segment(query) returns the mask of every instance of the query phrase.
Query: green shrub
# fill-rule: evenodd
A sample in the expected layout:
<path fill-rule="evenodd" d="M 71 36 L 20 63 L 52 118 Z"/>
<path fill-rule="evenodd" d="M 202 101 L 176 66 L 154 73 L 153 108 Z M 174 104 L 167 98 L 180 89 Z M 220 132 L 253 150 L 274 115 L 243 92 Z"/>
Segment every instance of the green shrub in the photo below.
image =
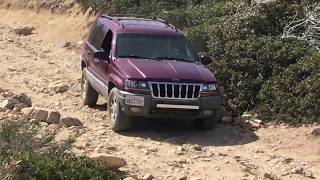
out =
<path fill-rule="evenodd" d="M 69 143 L 61 145 L 56 144 L 52 141 L 55 133 L 53 132 L 40 131 L 40 126 L 29 122 L 21 118 L 14 120 L 3 119 L 0 123 L 0 179 L 42 179 L 52 180 L 67 179 L 102 179 L 111 180 L 120 179 L 121 177 L 101 164 L 97 164 L 88 158 L 82 157 L 75 157 L 74 155 L 65 153 L 71 146 L 71 140 Z"/>
<path fill-rule="evenodd" d="M 18 164 L 17 173 L 23 179 L 55 180 L 72 179 L 81 179 L 85 180 L 89 179 L 96 180 L 117 180 L 121 178 L 115 173 L 111 171 L 105 166 L 98 164 L 91 160 L 87 158 L 83 157 L 76 157 L 72 155 L 68 154 L 53 155 L 41 156 L 33 154 L 26 154 L 19 158 L 20 163 Z"/>
<path fill-rule="evenodd" d="M 260 116 L 262 118 L 266 120 L 279 120 L 294 124 L 299 123 L 311 123 L 320 121 L 320 80 L 320 53 L 316 53 L 304 58 L 295 64 L 291 65 L 278 76 L 271 78 L 268 82 L 264 84 L 259 94 L 259 105 L 256 109 Z"/>
<path fill-rule="evenodd" d="M 268 5 L 250 6 L 244 2 L 235 4 L 229 7 L 237 6 L 241 8 L 236 12 L 227 9 L 225 15 L 221 17 L 209 19 L 207 30 L 209 39 L 207 43 L 207 47 L 202 47 L 204 50 L 208 48 L 210 53 L 215 57 L 215 61 L 210 67 L 217 77 L 222 87 L 227 104 L 234 114 L 240 114 L 247 110 L 251 110 L 258 105 L 257 97 L 263 84 L 270 78 L 276 76 L 292 64 L 296 63 L 300 59 L 309 53 L 310 48 L 306 43 L 291 39 L 281 39 L 280 29 L 280 25 L 275 25 L 274 27 L 270 27 L 271 24 L 283 24 L 285 18 L 274 12 L 279 11 L 291 12 L 291 6 L 285 5 L 281 2 L 276 2 Z"/>
<path fill-rule="evenodd" d="M 257 37 L 253 36 L 243 40 L 239 40 L 226 43 L 222 50 L 226 52 L 224 56 L 217 56 L 215 61 L 211 66 L 212 71 L 214 71 L 223 88 L 227 102 L 234 112 L 239 113 L 254 108 L 257 104 L 257 96 L 263 84 L 271 77 L 276 76 L 284 70 L 290 65 L 296 63 L 301 58 L 302 58 L 307 51 L 307 46 L 305 46 L 299 42 L 294 40 L 282 39 L 275 37 Z"/>
<path fill-rule="evenodd" d="M 9 149 L 12 152 L 16 152 L 33 151 L 45 146 L 50 143 L 53 139 L 55 134 L 54 132 L 48 132 L 43 136 L 39 137 L 35 136 L 38 134 L 39 130 L 39 126 L 22 119 L 23 120 L 12 120 L 4 119 L 0 124 L 0 152 L 8 152 Z"/>

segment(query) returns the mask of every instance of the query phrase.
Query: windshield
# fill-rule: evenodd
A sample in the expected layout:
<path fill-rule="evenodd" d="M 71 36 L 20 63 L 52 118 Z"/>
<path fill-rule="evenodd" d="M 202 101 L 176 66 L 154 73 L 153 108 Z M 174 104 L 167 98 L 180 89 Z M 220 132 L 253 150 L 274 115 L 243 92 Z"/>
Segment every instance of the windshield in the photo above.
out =
<path fill-rule="evenodd" d="M 193 62 L 197 61 L 197 58 L 188 42 L 184 37 L 176 36 L 170 36 L 148 35 L 142 34 L 144 35 L 136 34 L 119 34 L 117 40 L 116 52 L 116 56 L 120 58 L 129 58 L 146 59 L 169 60 Z"/>

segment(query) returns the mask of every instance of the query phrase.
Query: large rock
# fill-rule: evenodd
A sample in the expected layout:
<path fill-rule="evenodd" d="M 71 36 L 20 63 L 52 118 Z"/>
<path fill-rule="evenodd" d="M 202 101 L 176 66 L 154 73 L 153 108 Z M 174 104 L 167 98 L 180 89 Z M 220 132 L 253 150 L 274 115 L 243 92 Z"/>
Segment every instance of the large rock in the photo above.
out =
<path fill-rule="evenodd" d="M 29 107 L 31 108 L 25 108 L 20 111 L 23 113 L 24 117 L 30 120 L 31 119 L 33 119 L 38 122 L 46 122 L 50 124 L 58 124 L 60 123 L 60 119 L 61 115 L 58 111 L 41 108 L 33 108 Z"/>
<path fill-rule="evenodd" d="M 20 104 L 21 102 L 15 99 L 11 98 L 10 98 L 8 99 L 7 99 L 1 102 L 0 104 L 0 108 L 6 109 L 10 109 L 12 110 L 16 104 Z"/>
<path fill-rule="evenodd" d="M 56 111 L 50 111 L 49 110 L 48 115 L 46 122 L 50 124 L 60 124 L 60 120 L 61 116 L 60 112 Z"/>
<path fill-rule="evenodd" d="M 42 109 L 38 108 L 40 109 L 35 109 L 32 114 L 31 119 L 34 119 L 38 122 L 42 122 L 40 121 L 46 122 L 46 121 L 48 117 L 48 111 L 44 109 Z"/>
<path fill-rule="evenodd" d="M 28 107 L 27 105 L 23 103 L 18 103 L 20 104 L 16 104 L 14 107 L 14 109 L 17 109 L 17 111 L 20 111 L 25 108 L 29 108 Z"/>
<path fill-rule="evenodd" d="M 117 157 L 113 156 L 110 156 L 104 153 L 95 153 L 90 156 L 91 159 L 99 163 L 103 163 L 105 164 L 112 169 L 115 170 L 120 168 L 126 166 L 126 161 L 122 158 Z"/>
<path fill-rule="evenodd" d="M 51 87 L 55 93 L 63 93 L 69 90 L 69 86 L 65 84 L 61 83 L 56 83 L 58 84 L 51 85 Z"/>
<path fill-rule="evenodd" d="M 31 108 L 25 108 L 21 110 L 22 113 L 26 119 L 31 119 L 33 112 L 35 109 L 30 107 Z"/>
<path fill-rule="evenodd" d="M 26 105 L 29 107 L 33 106 L 32 105 L 32 101 L 30 97 L 23 93 L 21 93 L 21 94 L 13 96 L 12 98 L 17 100 Z"/>
<path fill-rule="evenodd" d="M 26 35 L 31 35 L 34 29 L 34 27 L 27 25 L 20 25 L 18 26 L 13 28 L 13 30 L 16 34 L 21 35 L 28 36 Z"/>
<path fill-rule="evenodd" d="M 62 116 L 60 120 L 60 123 L 68 127 L 75 126 L 83 126 L 82 122 L 78 119 L 74 117 L 66 116 Z"/>

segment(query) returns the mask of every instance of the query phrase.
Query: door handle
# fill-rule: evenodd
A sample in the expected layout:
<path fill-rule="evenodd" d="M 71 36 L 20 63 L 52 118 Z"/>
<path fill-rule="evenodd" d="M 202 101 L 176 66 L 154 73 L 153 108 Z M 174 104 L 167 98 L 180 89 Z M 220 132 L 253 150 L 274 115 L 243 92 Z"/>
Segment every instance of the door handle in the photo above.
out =
<path fill-rule="evenodd" d="M 101 61 L 97 58 L 95 58 L 95 62 L 98 63 Z"/>

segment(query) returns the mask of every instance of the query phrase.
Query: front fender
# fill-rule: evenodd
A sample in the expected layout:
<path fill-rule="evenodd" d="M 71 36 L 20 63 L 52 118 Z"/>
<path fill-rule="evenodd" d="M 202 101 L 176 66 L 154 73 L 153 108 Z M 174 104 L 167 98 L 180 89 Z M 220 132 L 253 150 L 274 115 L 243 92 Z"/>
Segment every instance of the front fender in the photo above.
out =
<path fill-rule="evenodd" d="M 110 73 L 108 86 L 109 88 L 111 83 L 115 86 L 120 90 L 124 90 L 124 80 L 123 80 L 115 74 L 111 74 Z"/>

